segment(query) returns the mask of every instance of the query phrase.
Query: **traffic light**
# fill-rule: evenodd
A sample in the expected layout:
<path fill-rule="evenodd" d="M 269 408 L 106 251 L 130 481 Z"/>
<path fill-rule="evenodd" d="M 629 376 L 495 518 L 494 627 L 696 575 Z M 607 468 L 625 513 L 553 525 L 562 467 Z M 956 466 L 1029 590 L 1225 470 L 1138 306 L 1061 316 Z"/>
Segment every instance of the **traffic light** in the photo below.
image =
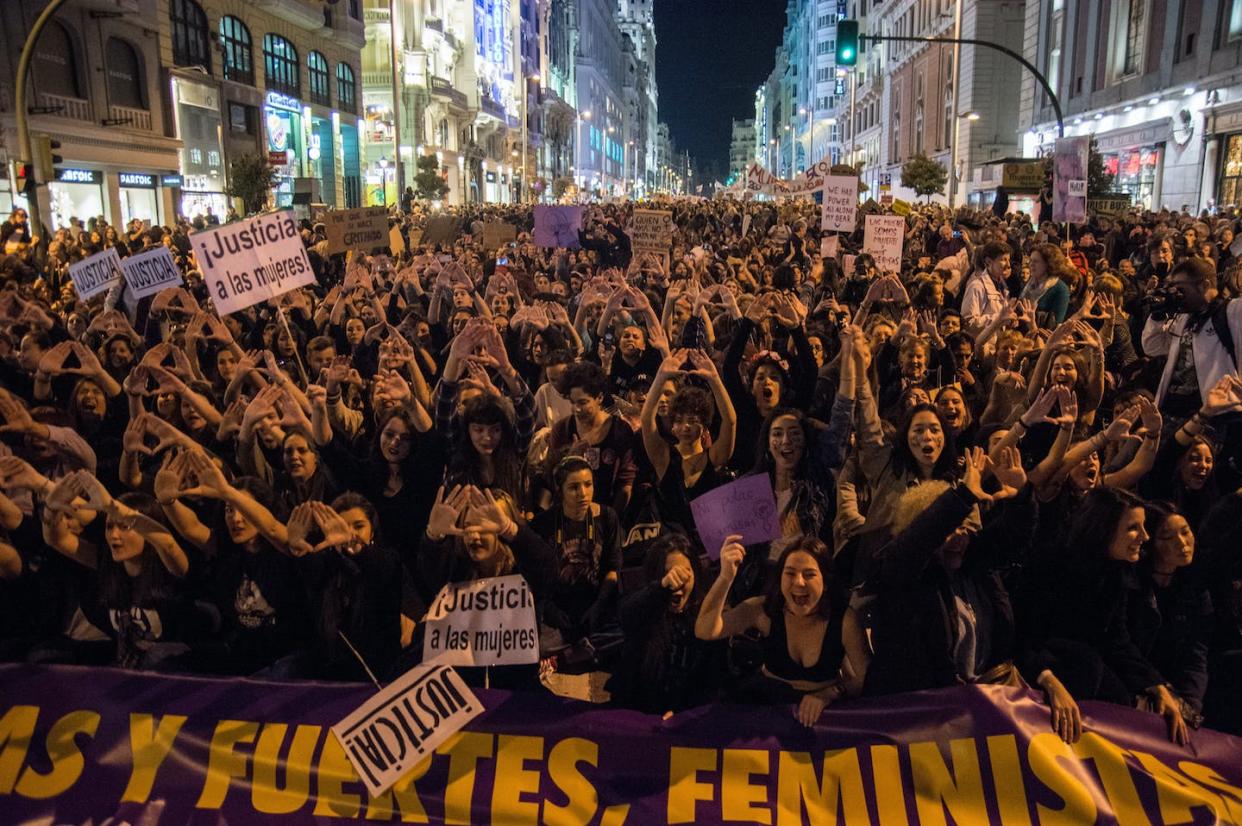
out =
<path fill-rule="evenodd" d="M 859 28 L 857 20 L 843 19 L 837 22 L 836 35 L 836 65 L 841 66 L 855 66 L 858 52 Z"/>
<path fill-rule="evenodd" d="M 46 181 L 53 181 L 56 177 L 56 165 L 63 162 L 63 157 L 53 152 L 61 147 L 61 142 L 47 135 L 35 135 L 33 151 L 36 168 L 40 179 Z"/>
<path fill-rule="evenodd" d="M 18 161 L 12 161 L 12 176 L 15 188 L 17 192 L 23 195 L 28 195 L 35 189 L 35 181 L 33 168 L 33 164 L 22 163 Z"/>

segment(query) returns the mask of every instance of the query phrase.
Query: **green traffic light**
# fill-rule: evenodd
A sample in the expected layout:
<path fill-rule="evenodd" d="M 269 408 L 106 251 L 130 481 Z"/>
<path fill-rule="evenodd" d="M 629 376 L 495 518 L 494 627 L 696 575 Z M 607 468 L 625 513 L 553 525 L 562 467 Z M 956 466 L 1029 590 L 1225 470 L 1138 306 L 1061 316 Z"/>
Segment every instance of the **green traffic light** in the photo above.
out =
<path fill-rule="evenodd" d="M 847 59 L 853 56 L 853 52 L 850 48 L 846 48 L 842 50 L 842 56 Z"/>

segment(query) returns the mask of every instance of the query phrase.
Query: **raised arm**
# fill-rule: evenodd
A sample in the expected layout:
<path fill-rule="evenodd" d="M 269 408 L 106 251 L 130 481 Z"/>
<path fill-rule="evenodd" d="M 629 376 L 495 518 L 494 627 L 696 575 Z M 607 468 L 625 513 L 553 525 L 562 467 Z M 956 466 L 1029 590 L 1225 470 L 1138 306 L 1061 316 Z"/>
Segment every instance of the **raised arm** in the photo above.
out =
<path fill-rule="evenodd" d="M 740 543 L 741 535 L 731 535 L 725 538 L 720 555 L 720 573 L 702 603 L 695 624 L 695 636 L 702 640 L 717 640 L 736 635 L 753 628 L 762 611 L 762 598 L 750 598 L 731 609 L 725 609 L 725 602 L 730 589 L 745 555 L 745 549 Z"/>

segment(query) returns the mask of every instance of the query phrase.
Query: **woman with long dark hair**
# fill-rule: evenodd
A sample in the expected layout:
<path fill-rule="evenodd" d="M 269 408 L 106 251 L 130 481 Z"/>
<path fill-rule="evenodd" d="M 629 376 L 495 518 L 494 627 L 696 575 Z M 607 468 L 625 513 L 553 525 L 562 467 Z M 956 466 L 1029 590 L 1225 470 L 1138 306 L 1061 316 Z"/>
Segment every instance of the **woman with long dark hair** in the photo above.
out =
<path fill-rule="evenodd" d="M 720 693 L 724 670 L 723 644 L 702 641 L 696 638 L 694 626 L 706 588 L 702 561 L 690 538 L 681 533 L 671 533 L 659 538 L 649 548 L 643 564 L 643 585 L 623 598 L 620 607 L 620 619 L 625 638 L 620 660 L 607 687 L 615 703 L 652 713 L 677 711 L 710 701 Z"/>
<path fill-rule="evenodd" d="M 1032 563 L 1023 584 L 1019 625 L 1026 635 L 1027 673 L 1038 673 L 1052 667 L 1074 697 L 1107 701 L 1130 706 L 1143 699 L 1168 723 L 1170 739 L 1181 745 L 1189 740 L 1180 700 L 1136 644 L 1127 625 L 1128 600 L 1136 587 L 1136 566 L 1150 537 L 1146 527 L 1146 502 L 1131 493 L 1111 487 L 1096 487 L 1086 495 L 1071 524 L 1064 546 L 1044 549 Z"/>

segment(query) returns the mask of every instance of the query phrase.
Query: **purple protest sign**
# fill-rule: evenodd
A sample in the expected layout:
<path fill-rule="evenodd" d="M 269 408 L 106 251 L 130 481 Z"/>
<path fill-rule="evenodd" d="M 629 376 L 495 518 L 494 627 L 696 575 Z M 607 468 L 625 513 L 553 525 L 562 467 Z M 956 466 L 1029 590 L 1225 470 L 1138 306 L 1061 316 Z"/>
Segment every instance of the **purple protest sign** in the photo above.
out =
<path fill-rule="evenodd" d="M 534 210 L 534 222 L 533 241 L 536 246 L 545 247 L 575 249 L 580 246 L 578 234 L 582 226 L 583 210 L 582 206 L 546 205 L 535 205 Z"/>
<path fill-rule="evenodd" d="M 1185 749 L 1172 745 L 1160 716 L 1100 702 L 1081 702 L 1085 734 L 1068 745 L 1050 730 L 1049 710 L 1036 693 L 1017 688 L 969 686 L 834 703 L 812 729 L 799 725 L 790 706 L 707 705 L 663 718 L 532 693 L 474 690 L 486 710 L 410 769 L 389 792 L 370 798 L 329 728 L 376 693 L 367 685 L 201 678 L 73 667 L 0 666 L 0 822 L 300 825 L 354 822 L 608 824 L 615 826 L 666 823 L 955 823 L 959 824 L 1242 823 L 1242 740 L 1203 728 Z M 390 759 L 383 747 L 371 744 L 372 757 Z"/>
<path fill-rule="evenodd" d="M 781 531 L 773 489 L 769 478 L 765 473 L 745 477 L 717 488 L 693 500 L 690 505 L 696 528 L 706 551 L 711 558 L 718 559 L 724 538 L 732 534 L 741 534 L 743 545 L 767 542 L 780 537 Z"/>

